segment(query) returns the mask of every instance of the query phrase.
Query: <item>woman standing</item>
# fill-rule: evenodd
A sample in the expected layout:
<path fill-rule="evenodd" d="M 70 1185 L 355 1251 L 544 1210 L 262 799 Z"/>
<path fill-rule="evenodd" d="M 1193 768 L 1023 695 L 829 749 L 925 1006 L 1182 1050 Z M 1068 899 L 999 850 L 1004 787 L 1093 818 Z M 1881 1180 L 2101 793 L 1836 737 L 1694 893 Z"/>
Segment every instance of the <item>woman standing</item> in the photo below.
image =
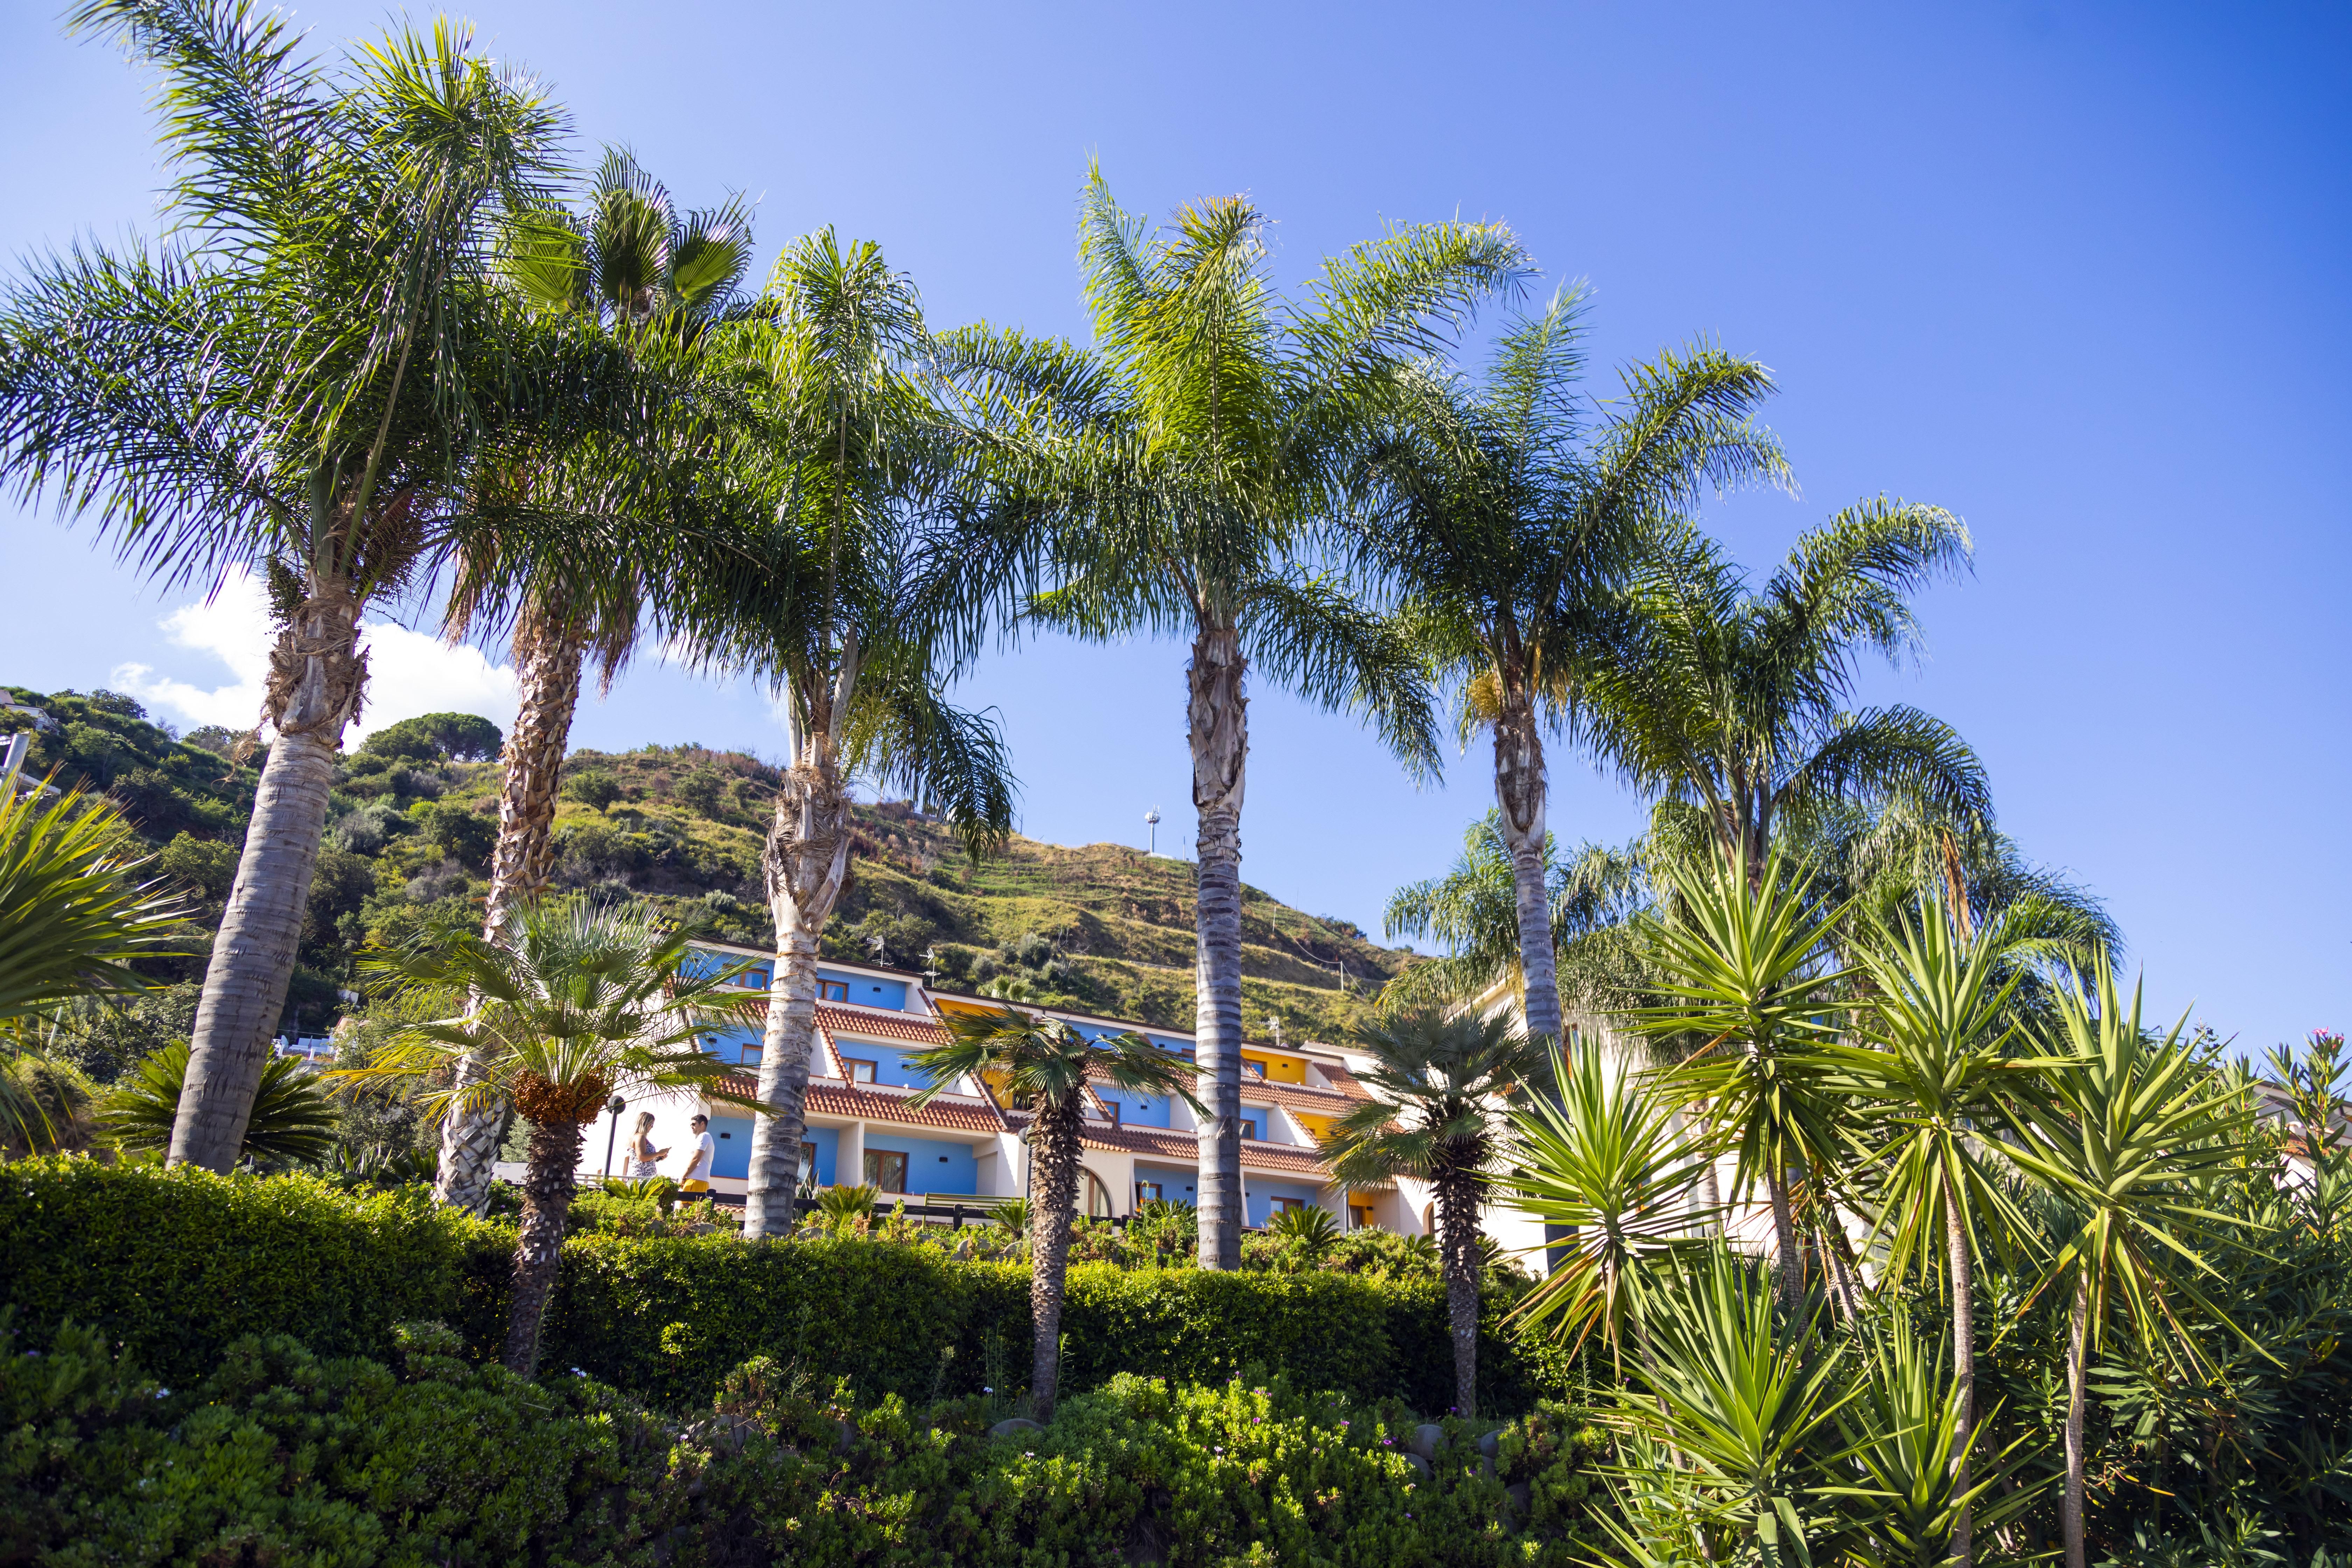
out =
<path fill-rule="evenodd" d="M 655 1121 L 654 1113 L 644 1110 L 637 1115 L 629 1148 L 631 1159 L 630 1176 L 637 1181 L 656 1178 L 658 1163 L 668 1155 L 668 1149 L 656 1149 L 650 1135 Z"/>

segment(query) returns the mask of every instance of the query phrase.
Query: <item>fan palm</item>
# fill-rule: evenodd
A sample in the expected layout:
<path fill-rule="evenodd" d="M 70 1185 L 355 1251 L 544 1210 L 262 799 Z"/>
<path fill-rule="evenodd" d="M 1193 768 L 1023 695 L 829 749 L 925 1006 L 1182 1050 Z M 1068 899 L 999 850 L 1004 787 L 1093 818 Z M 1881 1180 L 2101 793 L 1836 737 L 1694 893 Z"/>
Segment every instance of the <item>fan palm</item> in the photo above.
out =
<path fill-rule="evenodd" d="M 18 1056 L 39 1015 L 78 998 L 144 991 L 151 983 L 130 966 L 138 960 L 185 951 L 184 922 L 194 904 L 159 880 L 141 880 L 156 862 L 112 804 L 21 780 L 15 766 L 0 773 L 0 1034 Z M 49 1141 L 48 1100 L 29 1076 L 0 1074 L 0 1136 L 30 1147 Z"/>
<path fill-rule="evenodd" d="M 713 353 L 728 357 L 743 385 L 751 427 L 736 493 L 719 499 L 747 517 L 738 556 L 696 580 L 678 616 L 691 656 L 712 666 L 753 673 L 775 687 L 789 752 L 762 858 L 778 943 L 758 1085 L 766 1115 L 753 1131 L 744 1232 L 754 1237 L 790 1230 L 814 1020 L 818 942 L 842 889 L 850 848 L 848 777 L 860 772 L 940 803 L 975 855 L 1009 833 L 1013 787 L 1002 735 L 992 719 L 950 706 L 940 692 L 944 616 L 937 585 L 964 554 L 951 500 L 966 455 L 917 374 L 930 347 L 913 285 L 870 244 L 843 245 L 826 229 L 787 248 L 754 320 L 717 330 Z"/>
<path fill-rule="evenodd" d="M 436 1086 L 418 1104 L 435 1118 L 509 1102 L 531 1127 L 504 1363 L 527 1377 L 536 1365 L 540 1328 L 555 1279 L 585 1129 L 616 1090 L 691 1089 L 709 1101 L 752 1105 L 719 1086 L 730 1069 L 702 1049 L 701 1037 L 714 1023 L 743 1021 L 751 1008 L 732 985 L 743 964 L 698 977 L 688 973 L 688 938 L 642 911 L 561 900 L 525 907 L 501 943 L 464 930 L 431 931 L 400 950 L 362 961 L 362 972 L 394 1009 L 418 1018 L 362 1065 L 325 1075 L 347 1085 L 421 1080 Z M 455 1069 L 470 1059 L 479 1074 L 459 1080 Z"/>
<path fill-rule="evenodd" d="M 324 1161 L 333 1150 L 340 1116 L 310 1067 L 297 1057 L 273 1055 L 264 1068 L 239 1152 L 240 1159 L 311 1164 Z M 101 1129 L 126 1149 L 160 1151 L 169 1146 L 191 1055 L 189 1045 L 175 1042 L 146 1057 L 108 1099 L 100 1116 Z"/>
<path fill-rule="evenodd" d="M 371 604 L 407 588 L 481 526 L 462 501 L 469 465 L 485 447 L 525 426 L 551 430 L 641 407 L 626 367 L 575 335 L 520 321 L 495 289 L 489 215 L 543 204 L 562 121 L 534 85 L 477 57 L 467 34 L 441 24 L 426 37 L 403 28 L 354 55 L 340 78 L 304 59 L 285 19 L 242 0 L 90 0 L 72 15 L 75 27 L 122 42 L 162 73 L 163 141 L 176 172 L 167 205 L 178 237 L 163 247 L 79 248 L 30 265 L 0 303 L 0 476 L 72 517 L 90 513 L 119 551 L 173 583 L 247 567 L 267 574 L 278 625 L 262 716 L 276 730 L 199 1006 L 188 1083 L 169 1157 L 224 1170 L 236 1156 L 271 1035 L 281 1016 L 324 822 L 332 762 L 367 679 L 358 622 Z"/>
<path fill-rule="evenodd" d="M 1712 1211 L 1691 1208 L 1685 1199 L 1714 1154 L 1679 1128 L 1673 1108 L 1651 1082 L 1606 1059 L 1600 1046 L 1579 1038 L 1553 1066 L 1554 1093 L 1535 1095 L 1511 1111 L 1517 1151 L 1517 1166 L 1504 1183 L 1513 1204 L 1559 1233 L 1544 1279 L 1514 1310 L 1520 1321 L 1571 1341 L 1571 1350 L 1598 1330 L 1622 1366 L 1622 1331 L 1633 1305 L 1635 1276 L 1645 1265 L 1691 1248 Z"/>
<path fill-rule="evenodd" d="M 1965 1568 L 1973 1559 L 1968 1457 L 1975 1428 L 1974 1257 L 1984 1248 L 2014 1261 L 2030 1225 L 2014 1206 L 1983 1142 L 1983 1129 L 1998 1121 L 2004 1100 L 2037 1067 L 2017 1058 L 2011 1005 L 2020 979 L 2017 961 L 2040 947 L 2000 921 L 1971 936 L 1961 932 L 1947 902 L 1930 900 L 1916 923 L 1903 918 L 1883 943 L 1861 954 L 1868 1000 L 1856 1013 L 1859 1036 L 1874 1048 L 1845 1053 L 1859 1092 L 1870 1099 L 1885 1138 L 1867 1156 L 1877 1175 L 1878 1226 L 1874 1238 L 1885 1241 L 1886 1272 L 1897 1278 L 1942 1254 L 1952 1313 L 1956 1405 L 1949 1459 L 1958 1503 L 1951 1539 L 1952 1558 Z"/>
<path fill-rule="evenodd" d="M 1142 629 L 1190 638 L 1187 714 L 1198 829 L 1196 1030 L 1202 1092 L 1211 1108 L 1198 1184 L 1202 1267 L 1236 1268 L 1240 1251 L 1241 818 L 1247 752 L 1244 679 L 1254 670 L 1323 708 L 1365 713 L 1410 767 L 1430 772 L 1438 761 L 1427 690 L 1416 652 L 1396 626 L 1360 605 L 1333 578 L 1297 568 L 1293 552 L 1337 500 L 1339 464 L 1395 386 L 1405 362 L 1440 347 L 1483 298 L 1516 289 L 1530 268 L 1525 252 L 1501 225 L 1405 226 L 1329 261 L 1304 301 L 1284 301 L 1267 276 L 1263 216 L 1244 197 L 1217 198 L 1181 208 L 1168 235 L 1119 208 L 1097 166 L 1082 201 L 1080 256 L 1094 328 L 1093 352 L 979 328 L 949 338 L 942 362 L 999 437 L 999 470 L 1015 499 L 994 512 L 999 549 L 982 552 L 966 580 L 982 587 L 1036 580 L 1038 539 L 1050 534 L 1042 569 L 1055 585 L 1028 604 L 1036 621 L 1099 640 Z"/>
<path fill-rule="evenodd" d="M 1090 1099 L 1088 1080 L 1100 1080 L 1125 1091 L 1173 1096 L 1199 1107 L 1183 1085 L 1189 1068 L 1181 1058 L 1134 1032 L 1091 1037 L 1066 1021 L 1036 1017 L 1010 1006 L 983 1013 L 960 1013 L 948 1018 L 949 1041 L 908 1055 L 908 1061 L 929 1084 L 912 1101 L 919 1106 L 961 1079 L 987 1080 L 1013 1105 L 1030 1112 L 1031 1203 L 1028 1206 L 1034 1336 L 1031 1400 L 1036 1420 L 1051 1419 L 1058 1385 L 1060 1328 L 1072 1221 L 1076 1214 L 1085 1112 Z"/>
<path fill-rule="evenodd" d="M 1337 1121 L 1319 1142 L 1335 1179 L 1346 1184 L 1375 1184 L 1408 1175 L 1433 1188 L 1456 1377 L 1456 1412 L 1466 1418 L 1475 1413 L 1483 1210 L 1495 1182 L 1498 1157 L 1510 1140 L 1509 1107 L 1526 1092 L 1546 1084 L 1550 1058 L 1508 1017 L 1425 1007 L 1360 1026 L 1353 1042 L 1371 1061 L 1355 1075 L 1372 1098 Z"/>
<path fill-rule="evenodd" d="M 467 561 L 446 607 L 448 633 L 461 637 L 478 619 L 496 618 L 509 587 L 523 596 L 511 637 L 519 710 L 506 742 L 483 935 L 496 942 L 518 909 L 544 892 L 554 865 L 553 826 L 560 778 L 587 654 L 594 652 L 607 688 L 636 647 L 650 598 L 666 604 L 667 580 L 698 552 L 725 548 L 661 506 L 662 476 L 646 438 L 618 442 L 590 429 L 553 450 L 519 452 L 485 479 L 478 499 L 510 514 L 589 516 L 602 522 L 598 544 L 540 559 L 528 581 L 510 584 L 498 561 Z M 621 149 L 609 150 L 593 181 L 584 217 L 558 208 L 524 212 L 509 221 L 499 268 L 502 285 L 530 311 L 563 317 L 602 331 L 622 354 L 658 360 L 689 346 L 733 307 L 752 245 L 748 206 L 733 195 L 716 208 L 678 214 L 667 191 Z M 446 1121 L 436 1192 L 443 1202 L 475 1210 L 486 1200 L 504 1108 L 494 1105 Z"/>
<path fill-rule="evenodd" d="M 1830 1171 L 1844 1154 L 1838 1117 L 1844 1068 L 1832 1054 L 1844 973 L 1819 961 L 1837 915 L 1823 914 L 1776 852 L 1751 873 L 1743 854 L 1727 863 L 1712 859 L 1675 868 L 1676 896 L 1664 918 L 1646 917 L 1642 924 L 1665 1003 L 1637 1010 L 1638 1028 L 1654 1037 L 1688 1036 L 1705 1043 L 1668 1078 L 1682 1103 L 1699 1107 L 1737 1155 L 1738 1187 L 1745 1194 L 1763 1184 L 1770 1205 L 1780 1288 L 1788 1310 L 1798 1311 L 1805 1291 L 1790 1185 L 1792 1173 Z"/>
<path fill-rule="evenodd" d="M 2085 1568 L 2084 1435 L 2088 1367 L 2118 1301 L 2126 1308 L 2137 1331 L 2150 1343 L 2170 1342 L 2198 1353 L 2173 1299 L 2191 1302 L 2210 1322 L 2231 1324 L 2202 1282 L 2224 1278 L 2200 1244 L 2229 1242 L 2231 1220 L 2198 1203 L 2197 1182 L 2225 1172 L 2242 1153 L 2248 1129 L 2242 1086 L 2204 1071 L 2195 1045 L 2184 1037 L 2185 1017 L 2160 1037 L 2142 1027 L 2140 986 L 2125 1001 L 2104 958 L 2096 964 L 2093 995 L 2075 985 L 2059 991 L 2056 1024 L 2040 1043 L 2053 1061 L 2003 1112 L 2020 1140 L 2009 1157 L 2048 1186 L 2066 1218 L 2041 1288 L 2071 1288 L 2063 1523 L 2068 1568 Z"/>
<path fill-rule="evenodd" d="M 1512 869 L 1525 1016 L 1531 1034 L 1557 1038 L 1561 1029 L 1547 893 L 1547 772 L 1541 731 L 1548 707 L 1555 724 L 1573 704 L 1582 666 L 1610 657 L 1616 597 L 1653 531 L 1712 491 L 1787 474 L 1778 442 L 1748 417 L 1773 385 L 1763 365 L 1705 346 L 1664 354 L 1628 374 L 1622 407 L 1581 404 L 1575 394 L 1584 368 L 1582 288 L 1561 289 L 1541 313 L 1517 321 L 1499 338 L 1483 386 L 1432 373 L 1406 377 L 1391 417 L 1360 454 L 1352 473 L 1349 545 L 1359 565 L 1404 598 L 1431 661 L 1462 690 L 1465 721 L 1492 730 L 1497 825 Z"/>
<path fill-rule="evenodd" d="M 1919 640 L 1909 594 L 1969 561 L 1967 531 L 1942 508 L 1880 500 L 1853 507 L 1802 537 L 1759 592 L 1715 541 L 1688 525 L 1661 532 L 1632 581 L 1612 655 L 1584 668 L 1570 714 L 1572 733 L 1633 785 L 1692 816 L 1723 860 L 1761 876 L 1781 817 L 1810 805 L 1836 801 L 1915 800 L 1938 822 L 1969 826 L 1990 822 L 1990 788 L 1978 758 L 1951 727 L 1908 705 L 1849 710 L 1846 706 L 1864 651 L 1899 659 Z"/>

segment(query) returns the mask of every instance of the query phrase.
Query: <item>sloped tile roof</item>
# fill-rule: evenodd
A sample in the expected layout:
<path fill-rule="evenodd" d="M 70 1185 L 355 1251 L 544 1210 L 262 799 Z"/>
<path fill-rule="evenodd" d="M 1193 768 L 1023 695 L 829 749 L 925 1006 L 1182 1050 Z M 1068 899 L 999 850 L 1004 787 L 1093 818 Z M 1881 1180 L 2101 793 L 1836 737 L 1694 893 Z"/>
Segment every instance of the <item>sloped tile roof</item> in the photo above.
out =
<path fill-rule="evenodd" d="M 1087 1146 L 1192 1163 L 1199 1160 L 1199 1142 L 1191 1131 L 1129 1127 L 1112 1128 L 1090 1124 L 1083 1129 L 1082 1141 Z M 1328 1173 L 1314 1150 L 1246 1139 L 1240 1143 L 1241 1162 L 1246 1167 L 1328 1180 Z"/>
<path fill-rule="evenodd" d="M 816 1007 L 816 1022 L 831 1035 L 846 1033 L 924 1045 L 947 1044 L 950 1037 L 946 1030 L 933 1019 L 916 1015 L 821 1004 Z"/>
<path fill-rule="evenodd" d="M 922 1107 L 911 1106 L 906 1098 L 813 1080 L 806 1089 L 806 1109 L 810 1113 L 887 1121 L 973 1132 L 995 1132 L 1004 1130 L 1004 1121 L 991 1106 L 936 1100 Z M 757 1096 L 756 1079 L 735 1074 L 720 1081 L 723 1088 L 746 1096 Z"/>

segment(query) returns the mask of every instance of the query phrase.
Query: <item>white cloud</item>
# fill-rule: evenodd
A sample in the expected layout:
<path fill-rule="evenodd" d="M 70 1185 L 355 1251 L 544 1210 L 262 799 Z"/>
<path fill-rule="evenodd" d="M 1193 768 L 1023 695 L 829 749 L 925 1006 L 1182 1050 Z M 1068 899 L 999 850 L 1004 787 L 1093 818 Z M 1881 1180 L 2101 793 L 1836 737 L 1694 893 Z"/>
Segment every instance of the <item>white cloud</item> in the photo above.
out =
<path fill-rule="evenodd" d="M 249 728 L 258 717 L 274 635 L 262 586 L 247 573 L 230 575 L 210 599 L 175 608 L 158 624 L 175 646 L 225 665 L 233 681 L 209 689 L 137 663 L 116 667 L 110 683 L 152 707 L 168 710 L 192 725 L 217 724 L 233 729 Z M 512 667 L 496 665 L 477 647 L 447 645 L 438 638 L 387 622 L 363 621 L 361 627 L 371 670 L 361 718 L 344 735 L 348 746 L 392 722 L 427 712 L 457 711 L 479 714 L 506 728 L 510 726 L 519 704 Z M 184 673 L 202 675 L 193 660 Z"/>

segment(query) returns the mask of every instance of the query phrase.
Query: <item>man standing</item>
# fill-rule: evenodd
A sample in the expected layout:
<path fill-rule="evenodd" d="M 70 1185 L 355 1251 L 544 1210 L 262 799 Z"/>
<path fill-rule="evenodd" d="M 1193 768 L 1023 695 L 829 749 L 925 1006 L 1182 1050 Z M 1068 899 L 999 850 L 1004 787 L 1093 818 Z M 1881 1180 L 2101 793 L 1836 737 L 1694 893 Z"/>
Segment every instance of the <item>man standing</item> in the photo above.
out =
<path fill-rule="evenodd" d="M 715 1142 L 709 1131 L 708 1115 L 698 1114 L 691 1119 L 690 1127 L 696 1138 L 695 1148 L 681 1184 L 682 1193 L 705 1193 L 709 1191 L 709 1178 L 715 1160 Z"/>

